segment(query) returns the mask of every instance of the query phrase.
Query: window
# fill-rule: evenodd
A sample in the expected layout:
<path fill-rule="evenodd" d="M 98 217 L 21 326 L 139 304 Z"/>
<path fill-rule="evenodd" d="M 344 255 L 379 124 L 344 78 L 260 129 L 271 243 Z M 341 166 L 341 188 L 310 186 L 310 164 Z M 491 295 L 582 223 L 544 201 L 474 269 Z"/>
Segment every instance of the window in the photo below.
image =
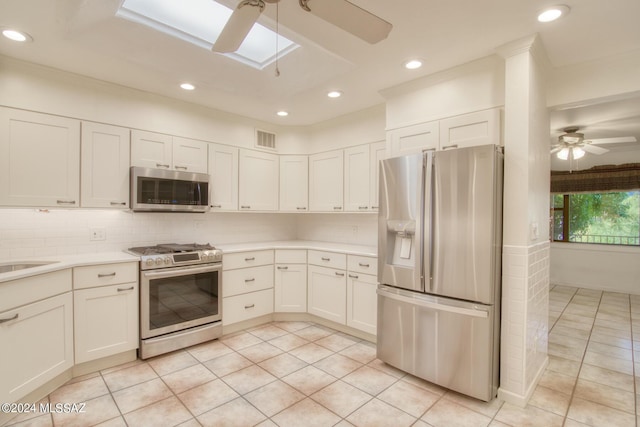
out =
<path fill-rule="evenodd" d="M 640 245 L 640 191 L 627 191 L 625 192 L 577 193 L 567 194 L 553 194 L 552 206 L 553 220 L 553 240 L 567 242 L 625 245 Z"/>

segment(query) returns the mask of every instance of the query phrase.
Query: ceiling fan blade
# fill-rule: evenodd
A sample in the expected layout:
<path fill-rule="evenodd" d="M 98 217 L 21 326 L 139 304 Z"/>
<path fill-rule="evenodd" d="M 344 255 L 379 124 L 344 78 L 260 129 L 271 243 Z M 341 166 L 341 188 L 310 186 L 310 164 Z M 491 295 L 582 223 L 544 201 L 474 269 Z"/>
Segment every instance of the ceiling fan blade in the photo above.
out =
<path fill-rule="evenodd" d="M 264 6 L 259 3 L 255 4 L 249 1 L 242 1 L 233 12 L 231 16 L 225 25 L 221 33 L 212 46 L 212 51 L 222 53 L 228 53 L 237 51 L 240 46 L 255 23 L 260 15 Z"/>
<path fill-rule="evenodd" d="M 625 137 L 617 137 L 607 138 L 591 139 L 587 141 L 584 142 L 588 142 L 592 144 L 599 144 L 597 145 L 606 144 L 622 143 L 633 142 L 637 142 L 637 139 L 633 136 L 629 136 Z"/>
<path fill-rule="evenodd" d="M 555 146 L 551 148 L 550 153 L 550 154 L 554 154 L 558 152 L 564 148 L 563 146 Z"/>
<path fill-rule="evenodd" d="M 592 154 L 600 155 L 610 151 L 609 150 L 601 147 L 596 146 L 589 144 L 585 144 L 581 146 L 583 150 Z"/>
<path fill-rule="evenodd" d="M 301 7 L 305 10 L 371 44 L 376 44 L 387 37 L 392 28 L 392 24 L 361 8 L 345 0 L 299 0 Z"/>

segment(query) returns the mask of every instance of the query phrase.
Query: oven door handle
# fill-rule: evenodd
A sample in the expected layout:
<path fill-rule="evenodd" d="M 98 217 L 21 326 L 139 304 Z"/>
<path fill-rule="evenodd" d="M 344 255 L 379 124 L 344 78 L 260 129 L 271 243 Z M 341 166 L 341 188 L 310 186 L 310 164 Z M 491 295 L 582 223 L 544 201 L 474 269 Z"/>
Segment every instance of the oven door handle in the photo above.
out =
<path fill-rule="evenodd" d="M 210 272 L 217 271 L 221 270 L 222 267 L 221 263 L 213 266 L 194 267 L 180 268 L 172 268 L 164 269 L 161 271 L 146 271 L 143 273 L 145 278 L 155 278 L 172 277 L 183 274 L 194 274 Z"/>

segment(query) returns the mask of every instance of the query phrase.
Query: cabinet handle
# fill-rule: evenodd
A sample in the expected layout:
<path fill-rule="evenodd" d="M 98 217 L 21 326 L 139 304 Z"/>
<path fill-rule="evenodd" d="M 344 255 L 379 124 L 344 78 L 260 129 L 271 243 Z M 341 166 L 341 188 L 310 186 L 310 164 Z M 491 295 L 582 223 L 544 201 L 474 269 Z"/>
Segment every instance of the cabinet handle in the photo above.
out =
<path fill-rule="evenodd" d="M 249 278 L 251 279 L 247 279 L 243 280 L 246 282 L 244 283 L 253 282 L 255 281 L 255 278 Z"/>
<path fill-rule="evenodd" d="M 255 257 L 249 257 L 245 258 L 246 263 L 247 262 L 256 260 L 255 259 Z"/>
<path fill-rule="evenodd" d="M 298 207 L 295 209 L 300 210 L 305 210 L 308 208 L 304 207 Z"/>
<path fill-rule="evenodd" d="M 369 208 L 366 206 L 359 206 L 358 209 L 361 210 L 366 210 Z"/>
<path fill-rule="evenodd" d="M 125 206 L 126 204 L 126 202 L 120 202 L 112 201 L 111 200 L 110 205 L 115 206 Z"/>
<path fill-rule="evenodd" d="M 220 208 L 223 206 L 220 204 L 216 204 L 218 205 L 211 205 L 212 208 Z"/>
<path fill-rule="evenodd" d="M 443 150 L 455 148 L 458 148 L 458 145 L 456 144 L 452 144 L 454 145 L 443 146 L 442 149 Z"/>
<path fill-rule="evenodd" d="M 11 321 L 16 319 L 20 316 L 19 315 L 17 312 L 13 317 L 4 319 L 0 319 L 0 324 L 3 323 Z"/>
<path fill-rule="evenodd" d="M 288 266 L 278 266 L 277 269 L 280 270 L 287 270 L 288 268 Z"/>
<path fill-rule="evenodd" d="M 335 275 L 340 277 L 344 277 L 345 275 L 344 273 L 336 272 L 335 271 Z"/>
<path fill-rule="evenodd" d="M 376 209 L 375 210 L 379 209 L 379 206 L 372 206 L 372 209 Z"/>
<path fill-rule="evenodd" d="M 74 200 L 57 200 L 56 203 L 59 204 L 76 204 L 76 201 Z"/>
<path fill-rule="evenodd" d="M 119 288 L 118 287 L 117 292 L 122 292 L 127 291 L 134 290 L 134 286 L 132 286 L 128 288 Z"/>
<path fill-rule="evenodd" d="M 100 274 L 96 275 L 99 277 L 97 278 L 112 277 L 116 276 L 116 272 L 111 272 L 113 273 Z"/>
<path fill-rule="evenodd" d="M 241 209 L 249 209 L 252 207 L 249 205 L 241 205 Z"/>
<path fill-rule="evenodd" d="M 361 263 L 360 261 L 359 265 L 360 267 L 364 267 L 368 268 L 371 266 L 367 263 Z"/>
<path fill-rule="evenodd" d="M 321 260 L 324 261 L 329 262 L 330 260 L 330 258 L 326 257 L 322 257 Z"/>
<path fill-rule="evenodd" d="M 336 210 L 341 210 L 342 208 L 342 206 L 334 206 L 333 209 Z"/>
<path fill-rule="evenodd" d="M 170 165 L 168 164 L 156 163 L 156 167 L 161 168 L 170 168 Z"/>
<path fill-rule="evenodd" d="M 244 307 L 245 309 L 254 308 L 255 306 L 255 304 L 251 304 L 249 305 L 245 305 Z"/>
<path fill-rule="evenodd" d="M 350 278 L 357 279 L 360 277 L 357 275 L 348 274 L 350 275 L 348 277 Z"/>
<path fill-rule="evenodd" d="M 181 166 L 175 165 L 174 168 L 177 169 L 187 170 L 188 168 L 189 167 L 183 166 Z"/>

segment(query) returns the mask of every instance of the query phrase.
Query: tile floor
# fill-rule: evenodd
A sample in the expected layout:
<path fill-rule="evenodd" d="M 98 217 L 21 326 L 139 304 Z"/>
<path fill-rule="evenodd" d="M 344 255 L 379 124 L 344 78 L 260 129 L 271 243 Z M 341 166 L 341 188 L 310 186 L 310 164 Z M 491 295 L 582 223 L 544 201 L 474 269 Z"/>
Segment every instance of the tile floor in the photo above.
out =
<path fill-rule="evenodd" d="M 87 403 L 83 414 L 23 415 L 11 421 L 12 426 L 261 426 L 493 426 L 617 426 L 636 426 L 635 369 L 640 373 L 640 362 L 634 366 L 634 359 L 640 356 L 640 332 L 640 296 L 635 296 L 556 286 L 550 292 L 549 366 L 527 406 L 522 408 L 497 400 L 486 403 L 467 398 L 393 369 L 375 358 L 375 347 L 369 343 L 315 324 L 303 322 L 274 322 L 214 341 L 144 361 L 140 360 L 73 380 L 49 395 L 43 402 Z"/>

